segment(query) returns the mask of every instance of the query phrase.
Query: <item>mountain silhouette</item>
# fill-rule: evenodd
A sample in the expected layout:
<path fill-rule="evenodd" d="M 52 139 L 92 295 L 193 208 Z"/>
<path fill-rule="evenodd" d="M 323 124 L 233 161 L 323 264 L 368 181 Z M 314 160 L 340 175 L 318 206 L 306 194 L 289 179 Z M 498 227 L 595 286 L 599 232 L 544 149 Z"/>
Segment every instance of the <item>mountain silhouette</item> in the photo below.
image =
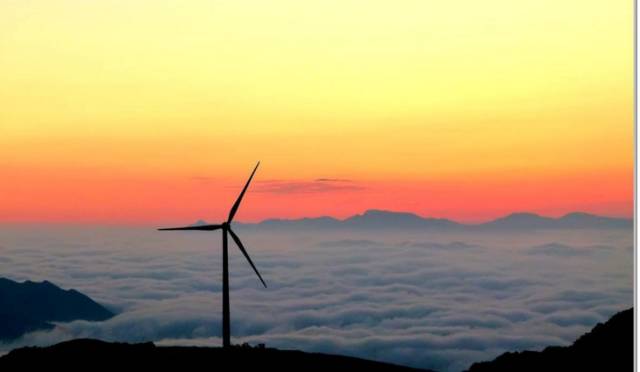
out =
<path fill-rule="evenodd" d="M 113 316 L 113 313 L 83 294 L 73 289 L 64 290 L 48 281 L 38 282 L 27 281 L 20 283 L 4 278 L 0 278 L 0 339 L 5 341 L 15 339 L 30 331 L 51 329 L 55 326 L 50 322 L 67 322 L 75 320 L 83 320 L 98 321 L 107 319 Z"/>
<path fill-rule="evenodd" d="M 299 219 L 268 219 L 256 224 L 249 223 L 241 224 L 243 228 L 252 228 L 256 229 L 267 228 L 290 229 L 417 229 L 459 230 L 464 229 L 511 230 L 534 229 L 575 229 L 598 228 L 631 228 L 633 223 L 632 219 L 604 217 L 586 213 L 578 212 L 570 213 L 558 218 L 546 217 L 531 213 L 514 213 L 488 222 L 477 224 L 466 224 L 447 219 L 437 218 L 425 218 L 413 213 L 378 210 L 368 210 L 362 214 L 352 216 L 342 220 L 331 217 L 303 218 Z"/>
<path fill-rule="evenodd" d="M 499 356 L 494 361 L 474 363 L 467 372 L 498 372 L 517 371 L 521 372 L 558 371 L 633 371 L 633 347 L 634 331 L 633 308 L 615 314 L 615 315 L 603 324 L 599 323 L 593 329 L 576 340 L 571 346 L 565 347 L 550 346 L 539 352 L 532 351 L 508 352 Z"/>
<path fill-rule="evenodd" d="M 504 217 L 479 225 L 486 228 L 515 229 L 538 229 L 561 228 L 573 229 L 574 228 L 631 228 L 633 221 L 629 219 L 604 217 L 586 213 L 578 212 L 574 212 L 565 215 L 559 218 L 553 218 L 540 216 L 532 213 L 514 213 Z"/>
<path fill-rule="evenodd" d="M 556 219 L 545 217 L 532 213 L 513 213 L 508 215 L 483 224 L 484 227 L 497 228 L 505 228 L 509 229 L 518 228 L 552 228 L 556 222 L 557 223 Z"/>
<path fill-rule="evenodd" d="M 208 225 L 208 224 L 205 220 L 199 219 L 201 220 L 198 220 L 194 223 L 191 225 L 189 226 L 201 226 Z"/>
<path fill-rule="evenodd" d="M 159 347 L 150 342 L 137 344 L 111 343 L 89 339 L 78 339 L 43 348 L 31 347 L 17 349 L 0 358 L 0 370 L 29 370 L 42 367 L 67 370 L 90 370 L 96 367 L 121 369 L 126 366 L 125 370 L 141 367 L 145 370 L 164 370 L 187 371 L 213 370 L 224 371 L 230 370 L 243 371 L 308 371 L 312 372 L 341 371 L 403 372 L 426 371 L 385 363 L 344 356 L 267 348 L 263 347 L 233 346 L 226 348 L 194 347 Z"/>
<path fill-rule="evenodd" d="M 342 221 L 332 217 L 319 217 L 315 218 L 304 218 L 292 220 L 282 219 L 267 219 L 258 224 L 239 224 L 239 225 L 255 227 L 280 228 L 292 228 L 315 229 L 336 228 L 340 228 Z"/>
<path fill-rule="evenodd" d="M 374 228 L 374 229 L 399 227 L 404 228 L 449 228 L 461 225 L 448 219 L 428 218 L 424 218 L 412 213 L 402 212 L 392 212 L 380 210 L 367 210 L 363 215 L 356 215 L 346 219 L 342 222 L 350 227 L 359 228 Z"/>

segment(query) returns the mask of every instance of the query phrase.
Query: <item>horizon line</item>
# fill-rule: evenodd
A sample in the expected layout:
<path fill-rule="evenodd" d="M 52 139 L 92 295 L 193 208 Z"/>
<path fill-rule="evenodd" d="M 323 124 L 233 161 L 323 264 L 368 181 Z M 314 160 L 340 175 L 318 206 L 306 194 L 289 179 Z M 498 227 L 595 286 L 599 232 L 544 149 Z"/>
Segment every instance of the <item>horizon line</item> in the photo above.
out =
<path fill-rule="evenodd" d="M 296 221 L 306 219 L 330 218 L 340 222 L 343 222 L 353 217 L 360 216 L 372 211 L 401 214 L 408 214 L 416 216 L 422 219 L 435 219 L 451 221 L 458 224 L 471 226 L 485 224 L 514 215 L 520 215 L 522 214 L 533 215 L 544 218 L 559 219 L 574 214 L 585 214 L 598 217 L 629 220 L 633 221 L 635 216 L 606 215 L 578 210 L 564 213 L 558 216 L 549 215 L 528 211 L 514 211 L 499 215 L 495 217 L 472 222 L 462 222 L 456 219 L 425 215 L 409 211 L 371 208 L 358 213 L 351 214 L 346 217 L 341 218 L 328 215 L 307 216 L 287 218 L 288 217 L 270 217 L 254 221 L 247 221 L 239 220 L 235 223 L 242 225 L 258 225 L 267 221 Z M 163 220 L 149 222 L 145 221 L 134 222 L 130 221 L 104 220 L 72 220 L 54 221 L 50 220 L 44 221 L 33 220 L 13 221 L 0 221 L 0 226 L 5 225 L 39 225 L 62 226 L 94 226 L 117 227 L 156 227 L 160 224 L 173 223 L 181 223 L 192 224 L 200 221 L 204 221 L 208 223 L 214 223 L 217 221 L 195 216 L 191 221 Z"/>

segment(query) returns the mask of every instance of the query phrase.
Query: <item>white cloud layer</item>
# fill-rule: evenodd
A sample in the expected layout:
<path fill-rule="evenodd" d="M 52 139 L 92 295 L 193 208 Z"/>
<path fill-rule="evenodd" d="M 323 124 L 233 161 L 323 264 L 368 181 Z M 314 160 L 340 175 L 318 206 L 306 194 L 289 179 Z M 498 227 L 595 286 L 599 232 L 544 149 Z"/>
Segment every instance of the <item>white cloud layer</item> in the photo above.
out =
<path fill-rule="evenodd" d="M 600 321 L 633 304 L 632 231 L 573 231 L 521 233 L 402 233 L 326 232 L 310 233 L 238 232 L 270 288 L 264 289 L 239 252 L 232 247 L 230 266 L 231 270 L 232 342 L 266 343 L 270 347 L 337 353 L 444 371 L 460 371 L 474 362 L 493 358 L 506 350 L 539 349 L 551 344 L 566 345 Z M 220 233 L 162 232 L 137 228 L 47 228 L 1 227 L 0 232 L 0 275 L 16 280 L 49 280 L 64 288 L 75 288 L 120 313 L 106 322 L 78 321 L 59 325 L 54 331 L 30 333 L 12 344 L 0 345 L 4 351 L 20 345 L 44 345 L 76 337 L 91 337 L 122 341 L 155 341 L 161 344 L 219 345 L 221 309 Z"/>

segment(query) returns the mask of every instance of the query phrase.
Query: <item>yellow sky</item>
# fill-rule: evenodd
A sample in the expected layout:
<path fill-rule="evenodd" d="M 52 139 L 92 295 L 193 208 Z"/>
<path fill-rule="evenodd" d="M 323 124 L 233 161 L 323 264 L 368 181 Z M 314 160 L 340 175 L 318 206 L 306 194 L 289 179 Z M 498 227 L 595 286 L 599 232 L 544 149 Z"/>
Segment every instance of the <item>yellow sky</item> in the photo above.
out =
<path fill-rule="evenodd" d="M 632 171 L 632 1 L 605 0 L 447 1 L 124 1 L 15 1 L 0 2 L 0 176 L 9 169 L 36 169 L 54 173 L 138 174 L 154 176 L 190 177 L 215 174 L 223 178 L 241 177 L 256 159 L 263 159 L 272 179 L 344 178 L 368 181 L 426 182 L 474 177 L 480 180 L 512 178 L 524 173 L 548 180 L 556 176 Z M 27 177 L 12 182 L 43 182 Z M 81 187 L 92 188 L 91 179 Z"/>

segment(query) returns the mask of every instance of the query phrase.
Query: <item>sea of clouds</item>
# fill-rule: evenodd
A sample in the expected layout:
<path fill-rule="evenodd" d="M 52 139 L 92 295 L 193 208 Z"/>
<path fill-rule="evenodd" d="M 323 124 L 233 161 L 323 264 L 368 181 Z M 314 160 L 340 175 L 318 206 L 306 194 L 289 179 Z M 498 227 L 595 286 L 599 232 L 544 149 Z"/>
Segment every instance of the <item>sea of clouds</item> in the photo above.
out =
<path fill-rule="evenodd" d="M 575 338 L 617 312 L 633 305 L 633 232 L 629 230 L 552 230 L 548 231 L 449 233 L 386 231 L 371 232 L 357 231 L 243 231 L 240 226 L 237 231 L 269 287 L 265 290 L 236 247 L 230 246 L 232 341 L 317 352 L 337 353 L 441 371 L 461 371 L 476 361 L 492 359 L 503 352 L 570 344 Z M 76 288 L 119 314 L 106 322 L 78 321 L 60 324 L 52 331 L 31 333 L 10 344 L 0 344 L 0 352 L 24 345 L 45 345 L 80 336 L 121 341 L 154 341 L 160 344 L 185 345 L 219 345 L 221 328 L 221 254 L 220 232 L 156 232 L 152 228 L 0 226 L 0 275 L 15 280 L 48 280 L 64 288 Z"/>

